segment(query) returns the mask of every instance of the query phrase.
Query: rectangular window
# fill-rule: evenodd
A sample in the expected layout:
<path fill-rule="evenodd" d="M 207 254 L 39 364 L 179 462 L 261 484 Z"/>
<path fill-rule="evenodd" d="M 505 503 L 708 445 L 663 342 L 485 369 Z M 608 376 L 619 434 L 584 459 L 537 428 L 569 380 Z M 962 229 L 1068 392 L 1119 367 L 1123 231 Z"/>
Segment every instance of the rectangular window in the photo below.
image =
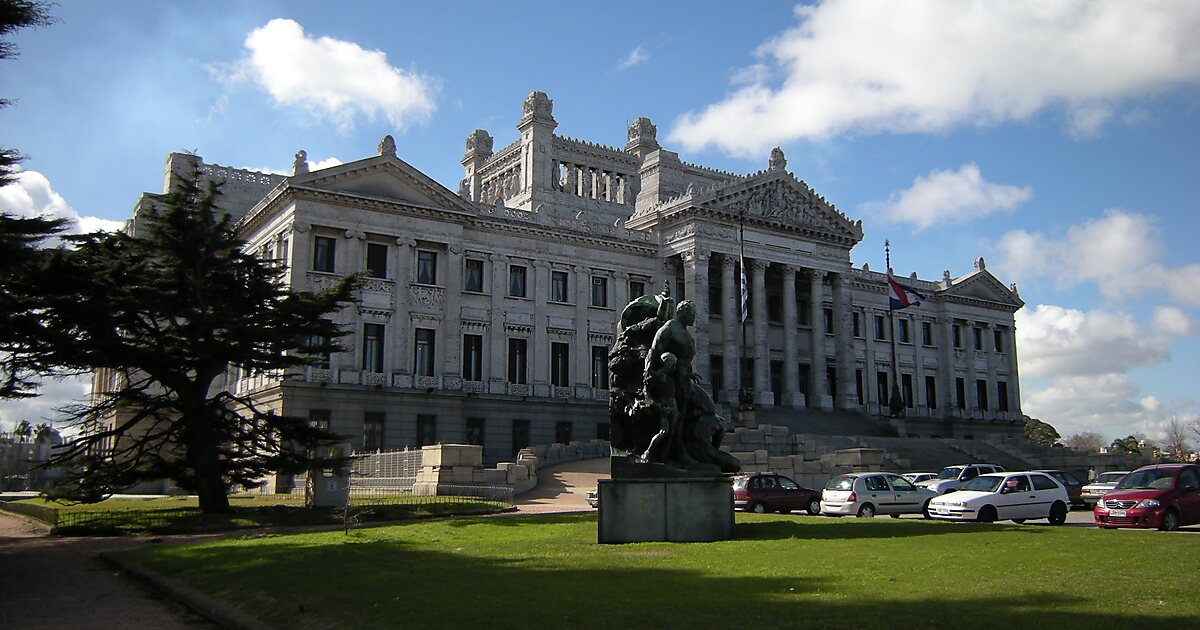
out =
<path fill-rule="evenodd" d="M 437 252 L 425 250 L 417 250 L 417 277 L 416 282 L 420 284 L 437 285 Z"/>
<path fill-rule="evenodd" d="M 863 336 L 862 331 L 861 314 L 858 312 L 852 312 L 852 333 L 854 338 L 862 338 Z"/>
<path fill-rule="evenodd" d="M 721 299 L 722 289 L 721 285 L 710 284 L 708 290 L 708 296 L 709 314 L 710 318 L 715 317 L 721 317 L 722 303 Z"/>
<path fill-rule="evenodd" d="M 416 440 L 418 446 L 433 445 L 438 443 L 437 438 L 437 415 L 417 415 Z"/>
<path fill-rule="evenodd" d="M 834 324 L 833 309 L 827 307 L 822 309 L 824 329 L 825 334 L 834 334 Z"/>
<path fill-rule="evenodd" d="M 570 380 L 570 359 L 569 344 L 556 342 L 551 342 L 551 385 L 559 387 L 565 387 L 569 386 Z"/>
<path fill-rule="evenodd" d="M 468 334 L 463 335 L 463 367 L 462 375 L 465 381 L 482 381 L 483 339 L 482 335 Z"/>
<path fill-rule="evenodd" d="M 465 440 L 467 444 L 474 445 L 484 446 L 485 430 L 485 419 L 477 417 L 468 417 L 466 420 L 466 429 Z"/>
<path fill-rule="evenodd" d="M 383 449 L 384 445 L 384 436 L 385 414 L 382 412 L 366 412 L 364 417 L 363 434 L 363 450 L 367 451 Z"/>
<path fill-rule="evenodd" d="M 901 374 L 901 381 L 902 395 L 908 408 L 914 408 L 914 396 L 912 375 L 908 374 Z"/>
<path fill-rule="evenodd" d="M 515 384 L 527 384 L 527 340 L 523 338 L 510 338 L 508 341 L 508 382 Z"/>
<path fill-rule="evenodd" d="M 989 409 L 988 390 L 987 381 L 983 379 L 978 379 L 976 382 L 978 408 L 985 411 Z"/>
<path fill-rule="evenodd" d="M 592 346 L 591 367 L 592 365 L 591 386 L 594 388 L 607 389 L 609 386 L 608 375 L 608 347 L 602 346 Z"/>
<path fill-rule="evenodd" d="M 564 271 L 551 271 L 551 290 L 550 301 L 554 302 L 565 303 L 569 302 L 568 295 L 568 273 Z"/>
<path fill-rule="evenodd" d="M 887 405 L 890 399 L 890 394 L 888 386 L 888 377 L 887 372 L 881 371 L 877 371 L 877 392 L 878 400 L 881 405 Z"/>
<path fill-rule="evenodd" d="M 837 377 L 836 366 L 832 365 L 828 365 L 826 371 L 826 387 L 829 395 L 836 400 L 837 396 Z"/>
<path fill-rule="evenodd" d="M 592 290 L 591 305 L 597 307 L 608 307 L 607 278 L 594 276 L 592 278 Z"/>
<path fill-rule="evenodd" d="M 435 330 L 431 329 L 418 328 L 414 329 L 414 374 L 418 376 L 434 376 L 435 343 Z"/>
<path fill-rule="evenodd" d="M 606 441 L 610 440 L 610 424 L 606 422 L 597 422 L 596 439 Z"/>
<path fill-rule="evenodd" d="M 1007 382 L 1003 381 L 997 381 L 997 406 L 999 411 L 1003 412 L 1007 412 L 1010 410 L 1008 393 Z"/>
<path fill-rule="evenodd" d="M 509 280 L 508 295 L 511 297 L 518 297 L 522 298 L 526 297 L 526 277 L 527 267 L 518 265 L 510 265 L 509 270 Z"/>
<path fill-rule="evenodd" d="M 483 283 L 484 261 L 475 259 L 466 259 L 464 262 L 464 291 L 479 293 L 483 293 Z"/>
<path fill-rule="evenodd" d="M 572 422 L 568 421 L 557 421 L 555 429 L 555 443 L 568 444 L 572 441 Z"/>
<path fill-rule="evenodd" d="M 368 243 L 366 255 L 366 271 L 368 277 L 386 279 L 387 277 L 387 268 L 388 248 L 386 244 L 372 243 Z"/>
<path fill-rule="evenodd" d="M 330 427 L 331 410 L 327 409 L 310 409 L 308 417 L 309 419 L 309 426 L 321 430 L 328 431 Z"/>
<path fill-rule="evenodd" d="M 962 349 L 962 335 L 961 331 L 962 327 L 960 324 L 954 324 L 952 328 L 953 338 L 953 347 L 956 349 Z"/>
<path fill-rule="evenodd" d="M 905 344 L 910 343 L 909 325 L 910 325 L 909 320 L 901 318 L 897 323 L 898 325 L 898 341 Z"/>
<path fill-rule="evenodd" d="M 630 300 L 632 300 L 642 296 L 645 294 L 645 283 L 641 281 L 629 281 L 629 292 Z"/>
<path fill-rule="evenodd" d="M 887 339 L 886 332 L 885 318 L 881 315 L 874 315 L 874 338 L 878 341 L 883 341 Z"/>
<path fill-rule="evenodd" d="M 768 292 L 767 299 L 767 305 L 768 321 L 777 324 L 783 322 L 783 313 L 782 296 L 780 295 Z"/>
<path fill-rule="evenodd" d="M 983 338 L 982 329 L 978 327 L 973 327 L 972 330 L 973 331 L 974 349 L 978 351 L 983 351 Z"/>
<path fill-rule="evenodd" d="M 993 330 L 993 344 L 995 352 L 999 353 L 1004 351 L 1003 340 L 1004 335 L 1001 329 L 998 328 Z"/>
<path fill-rule="evenodd" d="M 922 342 L 924 346 L 930 347 L 935 346 L 934 339 L 932 322 L 922 322 L 921 326 L 922 328 Z"/>
<path fill-rule="evenodd" d="M 798 295 L 797 298 L 797 312 L 798 322 L 800 326 L 811 326 L 809 302 L 803 297 Z"/>
<path fill-rule="evenodd" d="M 335 262 L 336 239 L 329 237 L 316 236 L 314 242 L 313 271 L 333 273 L 335 270 L 334 260 Z"/>
<path fill-rule="evenodd" d="M 331 363 L 331 353 L 327 350 L 323 351 L 319 351 L 314 354 L 316 361 L 312 367 L 319 369 L 330 369 Z M 308 337 L 308 345 L 317 347 L 328 346 L 330 343 L 330 338 L 326 336 L 316 335 Z"/>
<path fill-rule="evenodd" d="M 516 456 L 520 450 L 529 446 L 530 438 L 530 424 L 528 420 L 513 420 L 511 433 L 512 455 Z"/>
<path fill-rule="evenodd" d="M 937 407 L 936 377 L 932 376 L 925 376 L 925 394 L 926 404 L 929 409 L 936 409 Z"/>
<path fill-rule="evenodd" d="M 966 410 L 965 383 L 965 379 L 961 377 L 956 377 L 955 381 L 956 407 L 961 410 Z"/>
<path fill-rule="evenodd" d="M 856 391 L 857 401 L 859 405 L 864 405 L 864 375 L 863 370 L 859 369 L 855 373 L 856 383 Z"/>
<path fill-rule="evenodd" d="M 378 373 L 383 372 L 385 327 L 381 324 L 364 324 L 362 366 L 365 371 Z"/>

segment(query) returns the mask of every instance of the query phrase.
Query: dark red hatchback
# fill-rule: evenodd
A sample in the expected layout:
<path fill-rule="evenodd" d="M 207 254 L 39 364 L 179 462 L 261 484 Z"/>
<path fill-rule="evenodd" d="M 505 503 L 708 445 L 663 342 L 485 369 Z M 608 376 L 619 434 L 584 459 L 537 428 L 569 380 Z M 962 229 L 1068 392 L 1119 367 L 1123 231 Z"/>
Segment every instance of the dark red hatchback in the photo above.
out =
<path fill-rule="evenodd" d="M 772 473 L 757 473 L 734 476 L 733 481 L 734 504 L 736 508 L 759 513 L 774 512 L 786 513 L 796 510 L 804 510 L 812 516 L 820 513 L 820 491 L 802 487 L 788 477 Z"/>
<path fill-rule="evenodd" d="M 1193 464 L 1163 464 L 1143 467 L 1130 473 L 1111 491 L 1098 501 L 1094 509 L 1094 521 L 1097 526 L 1103 528 L 1131 527 L 1136 528 L 1156 528 L 1166 531 L 1174 530 L 1180 526 L 1200 523 L 1200 466 Z"/>

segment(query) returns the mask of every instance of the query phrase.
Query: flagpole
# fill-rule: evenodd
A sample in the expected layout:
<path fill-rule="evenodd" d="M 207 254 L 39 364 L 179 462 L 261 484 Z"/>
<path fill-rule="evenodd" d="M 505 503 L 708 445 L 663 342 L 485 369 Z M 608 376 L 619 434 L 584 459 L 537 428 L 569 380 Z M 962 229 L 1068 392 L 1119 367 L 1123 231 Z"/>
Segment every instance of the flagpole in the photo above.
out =
<path fill-rule="evenodd" d="M 900 417 L 904 416 L 905 403 L 899 385 L 899 379 L 895 321 L 894 317 L 895 309 L 891 307 L 889 302 L 889 323 L 891 343 L 891 368 L 893 385 L 889 402 L 889 416 L 894 417 Z M 892 269 L 890 259 L 890 241 L 885 238 L 885 250 L 886 274 L 889 280 L 892 276 Z"/>
<path fill-rule="evenodd" d="M 748 397 L 744 396 L 744 390 L 743 383 L 745 379 L 744 369 L 745 365 L 745 355 L 747 343 L 746 316 L 747 311 L 746 298 L 748 291 L 746 284 L 748 277 L 745 265 L 744 222 L 745 209 L 743 208 L 738 212 L 739 226 L 739 264 L 740 268 L 739 281 L 739 312 L 741 331 L 741 343 L 739 350 L 737 369 L 738 378 L 737 391 L 740 412 L 752 409 L 753 401 L 753 392 L 751 384 L 751 393 Z M 745 424 L 744 413 L 739 413 L 740 419 Z"/>

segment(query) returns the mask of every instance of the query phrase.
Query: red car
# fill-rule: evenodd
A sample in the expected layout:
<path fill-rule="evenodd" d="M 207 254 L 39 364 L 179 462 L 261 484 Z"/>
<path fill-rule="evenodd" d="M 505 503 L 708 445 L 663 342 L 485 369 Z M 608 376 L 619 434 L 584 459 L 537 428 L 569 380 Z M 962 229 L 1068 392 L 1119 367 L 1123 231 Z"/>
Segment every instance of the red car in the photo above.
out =
<path fill-rule="evenodd" d="M 1180 526 L 1200 523 L 1200 466 L 1193 464 L 1163 464 L 1143 467 L 1131 472 L 1111 491 L 1098 501 L 1094 509 L 1094 521 L 1097 526 L 1103 528 L 1131 527 L 1138 528 L 1156 528 L 1166 531 L 1174 530 Z"/>
<path fill-rule="evenodd" d="M 733 479 L 734 505 L 738 508 L 759 513 L 773 512 L 788 513 L 794 510 L 804 510 L 811 515 L 820 514 L 820 491 L 802 487 L 788 477 L 772 473 L 737 475 Z"/>

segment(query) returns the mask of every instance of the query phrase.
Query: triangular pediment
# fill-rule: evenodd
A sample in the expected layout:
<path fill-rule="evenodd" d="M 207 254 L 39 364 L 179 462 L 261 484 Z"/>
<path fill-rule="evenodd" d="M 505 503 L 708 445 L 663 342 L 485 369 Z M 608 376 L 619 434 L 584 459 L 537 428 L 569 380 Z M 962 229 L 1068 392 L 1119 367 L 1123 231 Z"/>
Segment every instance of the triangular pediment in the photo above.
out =
<path fill-rule="evenodd" d="M 979 270 L 953 280 L 952 284 L 939 292 L 941 296 L 945 297 L 1007 305 L 1015 310 L 1020 308 L 1025 304 L 1011 288 L 1005 286 L 987 270 Z"/>
<path fill-rule="evenodd" d="M 451 210 L 473 211 L 463 199 L 402 160 L 389 156 L 377 156 L 293 177 L 289 183 L 291 187 L 310 188 L 414 206 Z"/>

